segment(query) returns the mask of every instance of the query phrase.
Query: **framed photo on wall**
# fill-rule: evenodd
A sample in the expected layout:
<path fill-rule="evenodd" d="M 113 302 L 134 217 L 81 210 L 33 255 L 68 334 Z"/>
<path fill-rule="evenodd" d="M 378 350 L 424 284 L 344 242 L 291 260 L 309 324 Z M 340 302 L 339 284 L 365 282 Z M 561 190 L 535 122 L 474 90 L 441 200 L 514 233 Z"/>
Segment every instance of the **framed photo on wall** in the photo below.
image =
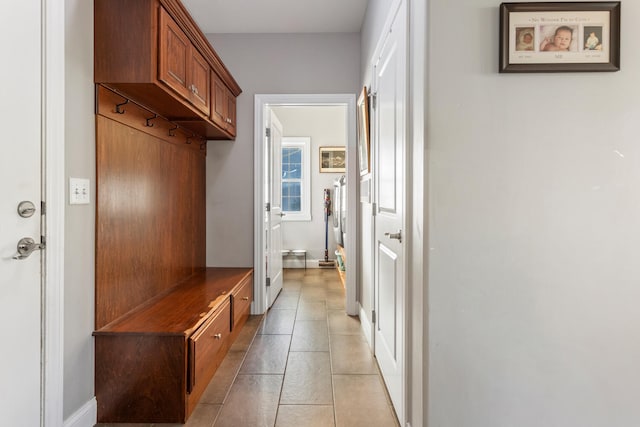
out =
<path fill-rule="evenodd" d="M 320 147 L 320 173 L 344 173 L 346 170 L 346 149 L 344 146 L 340 147 Z"/>
<path fill-rule="evenodd" d="M 519 72 L 577 72 L 600 71 L 618 71 L 620 67 L 620 1 L 616 2 L 605 2 L 501 3 L 500 8 L 500 20 L 499 73 Z"/>
<path fill-rule="evenodd" d="M 370 172 L 370 142 L 369 119 L 369 107 L 367 89 L 368 88 L 364 87 L 357 101 L 357 131 L 358 155 L 360 175 L 365 175 Z"/>

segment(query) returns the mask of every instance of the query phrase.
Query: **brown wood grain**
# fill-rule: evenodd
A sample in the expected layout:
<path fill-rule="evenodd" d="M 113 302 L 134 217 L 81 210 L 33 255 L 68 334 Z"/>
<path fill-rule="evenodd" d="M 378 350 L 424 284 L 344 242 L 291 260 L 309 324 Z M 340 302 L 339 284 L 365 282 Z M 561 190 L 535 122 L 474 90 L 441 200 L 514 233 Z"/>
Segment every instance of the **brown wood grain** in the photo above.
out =
<path fill-rule="evenodd" d="M 121 335 L 116 336 L 100 336 L 95 339 L 96 362 L 95 371 L 95 389 L 98 406 L 98 422 L 168 422 L 183 423 L 186 417 L 185 403 L 186 378 L 185 374 L 186 346 L 183 337 Z"/>
<path fill-rule="evenodd" d="M 158 78 L 165 83 L 179 94 L 185 98 L 189 98 L 190 92 L 188 85 L 189 78 L 188 73 L 190 59 L 191 42 L 181 29 L 164 8 L 160 8 L 159 23 L 159 39 L 160 41 L 158 53 L 159 57 L 159 73 Z"/>
<path fill-rule="evenodd" d="M 94 46 L 95 50 L 94 71 L 95 82 L 119 91 L 173 121 L 182 121 L 185 127 L 209 139 L 233 139 L 235 128 L 231 131 L 224 126 L 214 124 L 210 119 L 211 101 L 211 81 L 210 70 L 214 70 L 220 78 L 229 94 L 234 98 L 242 91 L 179 0 L 95 0 L 94 24 L 95 28 Z"/>
<path fill-rule="evenodd" d="M 253 272 L 251 268 L 207 268 L 168 292 L 139 307 L 131 314 L 94 333 L 96 345 L 96 395 L 98 402 L 98 421 L 103 422 L 186 422 L 247 319 L 249 306 L 242 308 L 233 318 L 231 295 L 241 296 L 252 294 Z M 239 319 L 231 332 L 231 320 Z"/>
<path fill-rule="evenodd" d="M 96 280 L 96 330 L 191 276 L 199 268 L 203 268 L 204 250 L 199 232 L 204 234 L 202 206 L 205 195 L 204 179 L 205 167 L 204 155 L 186 145 L 176 145 L 98 115 L 96 136 L 97 152 Z"/>
<path fill-rule="evenodd" d="M 156 79 L 157 69 L 157 38 L 151 30 L 157 28 L 157 3 L 153 0 L 94 0 L 94 82 L 108 82 L 115 83 L 119 82 L 138 83 L 149 82 Z"/>
<path fill-rule="evenodd" d="M 253 285 L 252 276 L 248 276 L 231 291 L 232 297 L 232 330 L 234 330 L 244 323 L 249 315 L 253 292 Z"/>
<path fill-rule="evenodd" d="M 95 335 L 122 333 L 170 334 L 184 336 L 188 336 L 208 318 L 228 297 L 231 292 L 238 283 L 246 281 L 252 283 L 252 268 L 207 268 L 197 272 L 191 277 L 168 292 L 157 296 L 130 314 L 102 328 L 96 330 Z"/>

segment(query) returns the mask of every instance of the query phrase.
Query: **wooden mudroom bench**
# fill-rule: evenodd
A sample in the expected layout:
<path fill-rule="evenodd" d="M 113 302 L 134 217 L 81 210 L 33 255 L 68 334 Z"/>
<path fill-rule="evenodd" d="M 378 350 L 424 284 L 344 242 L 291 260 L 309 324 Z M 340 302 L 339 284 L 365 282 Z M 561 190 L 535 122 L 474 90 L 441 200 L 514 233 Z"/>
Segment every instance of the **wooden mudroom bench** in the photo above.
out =
<path fill-rule="evenodd" d="M 248 317 L 252 300 L 253 270 L 248 268 L 206 268 L 167 292 L 154 298 L 121 318 L 95 331 L 96 359 L 96 394 L 101 422 L 184 422 L 189 416 Z"/>

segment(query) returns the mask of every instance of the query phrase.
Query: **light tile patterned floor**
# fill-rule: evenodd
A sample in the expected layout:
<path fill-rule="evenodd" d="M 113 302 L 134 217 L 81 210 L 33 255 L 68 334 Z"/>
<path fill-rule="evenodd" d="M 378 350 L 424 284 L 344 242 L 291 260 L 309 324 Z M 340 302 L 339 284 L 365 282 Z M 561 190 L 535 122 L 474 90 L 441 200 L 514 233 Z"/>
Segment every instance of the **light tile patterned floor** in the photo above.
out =
<path fill-rule="evenodd" d="M 347 316 L 344 311 L 344 292 L 335 269 L 285 269 L 283 290 L 266 316 L 252 316 L 227 355 L 186 426 L 193 427 L 399 427 L 392 409 L 375 361 L 364 338 L 357 317 Z M 124 427 L 128 424 L 103 424 L 99 426 Z M 136 425 L 132 426 L 175 426 L 171 424 Z"/>

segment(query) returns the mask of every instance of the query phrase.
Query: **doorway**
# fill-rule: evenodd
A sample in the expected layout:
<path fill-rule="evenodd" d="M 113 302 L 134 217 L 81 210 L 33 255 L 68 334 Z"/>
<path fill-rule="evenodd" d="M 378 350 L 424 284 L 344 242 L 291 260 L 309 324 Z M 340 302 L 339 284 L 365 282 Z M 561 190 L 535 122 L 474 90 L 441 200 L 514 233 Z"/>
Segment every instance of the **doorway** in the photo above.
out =
<path fill-rule="evenodd" d="M 356 139 L 355 94 L 315 94 L 301 95 L 275 94 L 271 95 L 255 95 L 254 152 L 254 222 L 255 226 L 254 241 L 255 295 L 251 313 L 258 314 L 264 313 L 269 308 L 269 303 L 273 301 L 269 274 L 278 275 L 277 271 L 270 271 L 282 264 L 281 254 L 272 249 L 279 244 L 272 242 L 269 232 L 269 217 L 272 217 L 271 200 L 267 200 L 267 169 L 274 163 L 268 161 L 272 146 L 266 130 L 268 118 L 273 108 L 313 106 L 340 106 L 344 108 L 346 152 L 345 173 L 347 178 L 346 223 L 353 224 L 351 233 L 346 233 L 344 245 L 347 254 L 354 254 L 350 257 L 351 262 L 346 272 L 346 297 L 345 306 L 347 314 L 352 315 L 358 314 L 356 299 L 356 272 L 358 268 L 356 252 L 357 188 Z M 328 252 L 333 254 L 334 248 Z M 313 203 L 319 203 L 314 198 Z"/>

